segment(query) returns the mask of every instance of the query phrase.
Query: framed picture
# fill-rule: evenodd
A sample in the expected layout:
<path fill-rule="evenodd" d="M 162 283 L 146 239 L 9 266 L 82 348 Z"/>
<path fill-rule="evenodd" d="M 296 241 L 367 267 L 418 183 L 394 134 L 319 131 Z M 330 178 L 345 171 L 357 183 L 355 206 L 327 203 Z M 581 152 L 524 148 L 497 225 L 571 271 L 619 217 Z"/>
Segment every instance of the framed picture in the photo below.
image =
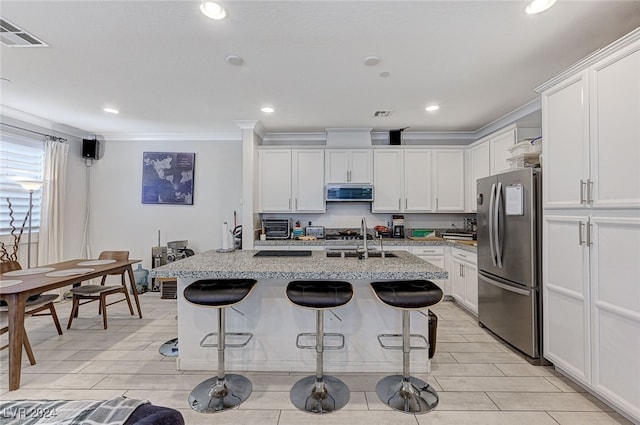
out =
<path fill-rule="evenodd" d="M 142 204 L 162 204 L 185 205 L 193 205 L 195 153 L 149 152 L 143 152 L 142 200 Z"/>

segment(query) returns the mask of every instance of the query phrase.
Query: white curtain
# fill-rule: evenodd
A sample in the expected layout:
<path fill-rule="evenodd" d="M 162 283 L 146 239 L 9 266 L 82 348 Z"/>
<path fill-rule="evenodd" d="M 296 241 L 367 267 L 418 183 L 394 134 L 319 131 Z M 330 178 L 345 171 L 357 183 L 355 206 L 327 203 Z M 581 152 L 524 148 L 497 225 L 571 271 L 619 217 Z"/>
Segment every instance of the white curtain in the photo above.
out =
<path fill-rule="evenodd" d="M 45 183 L 42 196 L 40 224 L 38 248 L 38 263 L 42 265 L 63 261 L 63 240 L 64 208 L 67 164 L 69 146 L 66 142 L 47 140 L 45 147 L 45 162 L 43 179 Z"/>

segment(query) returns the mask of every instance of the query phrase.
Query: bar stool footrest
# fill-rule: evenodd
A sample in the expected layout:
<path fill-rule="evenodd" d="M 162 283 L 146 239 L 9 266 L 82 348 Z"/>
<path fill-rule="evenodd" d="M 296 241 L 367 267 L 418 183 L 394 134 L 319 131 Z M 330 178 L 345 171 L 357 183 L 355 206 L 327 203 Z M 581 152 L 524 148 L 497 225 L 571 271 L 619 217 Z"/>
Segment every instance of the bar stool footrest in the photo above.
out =
<path fill-rule="evenodd" d="M 343 334 L 339 333 L 323 333 L 323 341 L 325 337 L 337 337 L 340 342 L 334 345 L 326 345 L 323 343 L 323 350 L 339 350 L 344 348 L 345 344 L 345 338 Z M 315 349 L 317 348 L 316 344 L 301 344 L 300 342 L 301 338 L 310 337 L 316 338 L 318 333 L 298 333 L 296 340 L 296 347 L 300 349 Z"/>
<path fill-rule="evenodd" d="M 382 341 L 386 338 L 389 339 L 402 339 L 403 335 L 401 334 L 379 334 L 377 337 L 380 345 L 385 349 L 396 349 L 400 350 L 403 348 L 402 344 L 396 345 L 392 345 L 386 344 Z M 410 334 L 410 337 L 416 339 L 420 340 L 425 345 L 411 345 L 409 350 L 425 350 L 429 348 L 429 343 L 427 339 L 423 335 L 419 334 Z"/>
<path fill-rule="evenodd" d="M 225 342 L 225 347 L 236 348 L 245 347 L 253 337 L 253 333 L 240 333 L 233 332 L 229 333 L 225 333 L 225 339 L 229 337 L 234 338 L 241 337 L 245 338 L 239 342 L 235 342 L 229 343 Z M 218 347 L 217 337 L 219 333 L 215 332 L 216 333 L 210 333 L 205 335 L 201 341 L 200 344 L 201 347 Z M 214 342 L 205 342 L 212 337 L 215 337 Z"/>

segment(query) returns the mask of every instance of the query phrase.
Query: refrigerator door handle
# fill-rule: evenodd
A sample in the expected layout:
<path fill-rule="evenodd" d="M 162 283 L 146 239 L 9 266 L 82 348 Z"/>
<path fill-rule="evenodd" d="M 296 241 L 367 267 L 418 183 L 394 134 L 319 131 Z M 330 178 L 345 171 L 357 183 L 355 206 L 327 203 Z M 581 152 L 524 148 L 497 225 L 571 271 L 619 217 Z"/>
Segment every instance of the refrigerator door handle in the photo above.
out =
<path fill-rule="evenodd" d="M 495 201 L 496 190 L 496 184 L 492 184 L 491 192 L 490 197 L 490 201 L 488 215 L 489 239 L 489 243 L 492 260 L 493 266 L 497 266 L 495 251 L 494 242 L 493 216 L 494 205 Z"/>
<path fill-rule="evenodd" d="M 499 225 L 499 214 L 502 195 L 502 184 L 503 183 L 499 182 L 497 187 L 496 194 L 496 202 L 494 210 L 494 230 L 495 234 L 494 237 L 494 241 L 496 252 L 497 266 L 502 269 L 502 249 L 500 240 Z"/>
<path fill-rule="evenodd" d="M 487 283 L 505 290 L 511 292 L 521 295 L 525 296 L 529 296 L 531 295 L 531 291 L 529 290 L 521 289 L 513 287 L 514 286 L 504 284 L 496 281 L 485 276 L 483 276 L 483 281 Z"/>

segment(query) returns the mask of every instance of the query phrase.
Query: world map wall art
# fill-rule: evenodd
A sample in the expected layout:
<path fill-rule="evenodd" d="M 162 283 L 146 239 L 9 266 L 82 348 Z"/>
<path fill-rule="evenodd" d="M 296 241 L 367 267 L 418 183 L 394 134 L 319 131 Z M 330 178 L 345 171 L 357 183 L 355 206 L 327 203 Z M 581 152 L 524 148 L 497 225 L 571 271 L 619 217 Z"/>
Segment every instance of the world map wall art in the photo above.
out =
<path fill-rule="evenodd" d="M 142 204 L 162 204 L 185 205 L 193 205 L 194 172 L 195 158 L 195 153 L 151 152 L 143 152 L 142 200 Z"/>

